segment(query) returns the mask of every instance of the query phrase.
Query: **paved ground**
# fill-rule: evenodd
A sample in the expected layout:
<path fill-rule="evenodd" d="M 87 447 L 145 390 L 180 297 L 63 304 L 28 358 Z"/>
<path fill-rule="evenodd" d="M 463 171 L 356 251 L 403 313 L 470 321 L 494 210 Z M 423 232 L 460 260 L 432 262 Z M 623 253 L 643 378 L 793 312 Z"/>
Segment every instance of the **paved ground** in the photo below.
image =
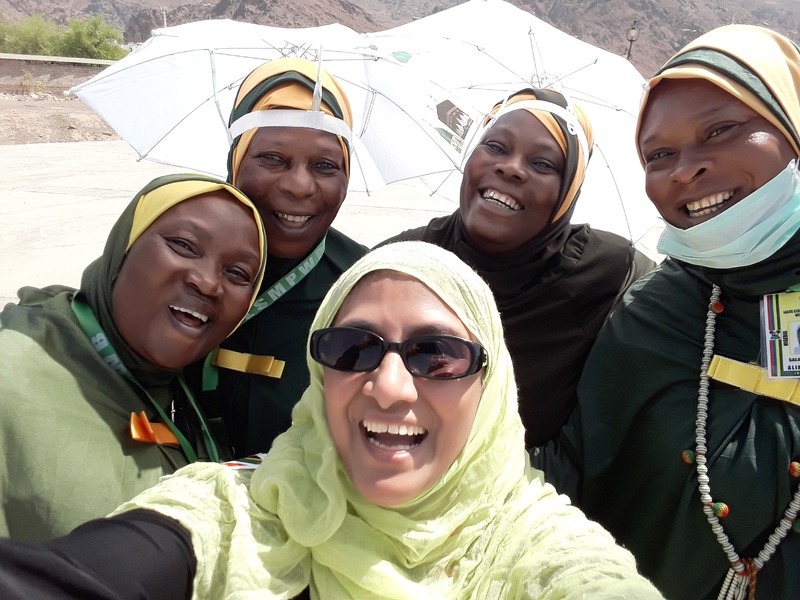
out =
<path fill-rule="evenodd" d="M 137 191 L 155 176 L 173 172 L 177 169 L 145 161 L 137 162 L 135 152 L 123 141 L 0 145 L 0 290 L 0 308 L 16 298 L 16 290 L 23 285 L 41 286 L 56 283 L 78 286 L 83 268 L 101 253 L 108 232 L 118 216 Z M 451 213 L 455 206 L 448 201 L 428 194 L 426 188 L 418 183 L 402 183 L 389 186 L 375 194 L 353 193 L 349 195 L 334 225 L 350 236 L 370 246 L 404 229 L 425 224 L 435 216 Z"/>
<path fill-rule="evenodd" d="M 15 145 L 0 145 L 0 292 L 0 308 L 16 298 L 16 290 L 23 285 L 42 286 L 55 283 L 77 286 L 84 267 L 101 253 L 108 231 L 120 213 L 137 191 L 155 176 L 175 172 L 175 168 L 144 161 L 137 163 L 135 152 L 123 141 L 82 142 Z M 405 229 L 425 224 L 433 217 L 450 213 L 456 205 L 438 196 L 431 196 L 420 182 L 393 184 L 371 195 L 360 193 L 350 193 L 334 225 L 350 236 L 369 246 Z M 651 256 L 655 256 L 656 228 L 636 245 Z"/>

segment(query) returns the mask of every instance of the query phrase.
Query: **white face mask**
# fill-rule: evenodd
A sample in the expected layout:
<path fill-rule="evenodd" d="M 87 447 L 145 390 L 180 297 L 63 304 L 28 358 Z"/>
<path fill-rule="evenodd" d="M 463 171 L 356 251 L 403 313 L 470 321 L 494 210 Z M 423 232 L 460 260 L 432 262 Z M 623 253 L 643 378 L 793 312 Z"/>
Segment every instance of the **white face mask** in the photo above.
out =
<path fill-rule="evenodd" d="M 667 223 L 658 243 L 658 251 L 680 261 L 700 266 L 718 269 L 728 269 L 752 265 L 769 257 L 785 244 L 800 228 L 800 176 L 797 169 L 797 161 L 793 160 L 779 174 L 736 204 L 711 219 L 685 230 L 677 228 Z"/>

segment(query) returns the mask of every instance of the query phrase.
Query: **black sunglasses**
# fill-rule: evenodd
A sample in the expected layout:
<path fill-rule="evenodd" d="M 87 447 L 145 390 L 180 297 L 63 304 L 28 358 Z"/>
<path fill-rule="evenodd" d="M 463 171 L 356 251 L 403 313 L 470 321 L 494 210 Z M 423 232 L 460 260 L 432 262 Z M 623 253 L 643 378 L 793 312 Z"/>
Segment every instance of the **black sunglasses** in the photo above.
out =
<path fill-rule="evenodd" d="M 332 327 L 313 331 L 310 342 L 310 352 L 313 359 L 324 366 L 338 371 L 365 372 L 378 368 L 388 350 L 398 351 L 406 368 L 412 375 L 428 379 L 457 379 L 478 373 L 486 364 L 487 358 L 484 348 L 479 343 L 448 335 L 430 335 L 413 338 L 400 343 L 388 342 L 373 332 L 352 327 Z"/>

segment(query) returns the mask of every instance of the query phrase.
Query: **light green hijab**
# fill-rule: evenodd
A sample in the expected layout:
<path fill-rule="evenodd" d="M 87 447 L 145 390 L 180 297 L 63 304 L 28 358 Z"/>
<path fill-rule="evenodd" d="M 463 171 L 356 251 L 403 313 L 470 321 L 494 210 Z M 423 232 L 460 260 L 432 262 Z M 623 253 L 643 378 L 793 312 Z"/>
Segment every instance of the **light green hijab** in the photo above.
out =
<path fill-rule="evenodd" d="M 413 501 L 395 508 L 382 508 L 365 500 L 350 482 L 335 449 L 326 420 L 323 393 L 323 366 L 309 359 L 311 385 L 293 412 L 293 428 L 277 439 L 263 467 L 254 473 L 250 493 L 261 506 L 279 515 L 288 535 L 299 544 L 311 548 L 316 563 L 332 563 L 332 567 L 314 564 L 314 580 L 320 588 L 344 595 L 353 585 L 373 590 L 375 597 L 386 596 L 386 590 L 406 590 L 395 597 L 411 597 L 424 589 L 441 591 L 471 587 L 474 583 L 474 564 L 484 558 L 482 549 L 491 544 L 492 531 L 504 524 L 494 516 L 513 507 L 516 498 L 522 499 L 530 478 L 539 476 L 528 468 L 510 358 L 504 342 L 502 325 L 492 295 L 484 281 L 453 254 L 428 244 L 411 242 L 384 247 L 365 256 L 345 273 L 329 291 L 310 330 L 329 327 L 344 300 L 364 275 L 387 268 L 419 279 L 450 307 L 488 354 L 481 400 L 467 444 L 452 466 L 433 487 Z M 356 556 L 369 549 L 362 560 L 340 561 L 336 556 Z M 367 566 L 381 560 L 381 568 Z M 280 475 L 291 472 L 291 480 Z"/>
<path fill-rule="evenodd" d="M 637 574 L 631 555 L 615 545 L 610 536 L 542 482 L 542 474 L 529 466 L 519 415 L 511 360 L 504 343 L 502 324 L 490 290 L 483 280 L 454 254 L 424 242 L 403 242 L 378 248 L 354 264 L 327 293 L 311 329 L 329 327 L 345 298 L 362 278 L 375 271 L 390 270 L 412 276 L 428 286 L 450 307 L 487 352 L 489 362 L 483 374 L 483 393 L 468 441 L 459 456 L 437 483 L 413 501 L 388 509 L 366 501 L 350 482 L 337 453 L 326 420 L 323 393 L 323 367 L 307 357 L 312 382 L 293 412 L 293 426 L 278 438 L 263 462 L 253 473 L 212 465 L 192 465 L 120 509 L 151 508 L 176 518 L 190 530 L 198 563 L 195 598 L 291 598 L 310 584 L 313 598 L 423 599 L 438 598 L 661 598 L 653 588 Z"/>

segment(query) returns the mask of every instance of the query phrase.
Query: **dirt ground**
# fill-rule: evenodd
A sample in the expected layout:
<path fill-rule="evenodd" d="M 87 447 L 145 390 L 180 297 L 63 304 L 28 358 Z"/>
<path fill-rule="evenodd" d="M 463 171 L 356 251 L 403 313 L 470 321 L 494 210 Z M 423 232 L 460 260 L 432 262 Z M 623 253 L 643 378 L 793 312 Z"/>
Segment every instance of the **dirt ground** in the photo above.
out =
<path fill-rule="evenodd" d="M 25 95 L 0 94 L 0 145 L 85 141 L 119 140 L 119 135 L 77 97 L 62 98 L 46 93 L 33 93 Z"/>

